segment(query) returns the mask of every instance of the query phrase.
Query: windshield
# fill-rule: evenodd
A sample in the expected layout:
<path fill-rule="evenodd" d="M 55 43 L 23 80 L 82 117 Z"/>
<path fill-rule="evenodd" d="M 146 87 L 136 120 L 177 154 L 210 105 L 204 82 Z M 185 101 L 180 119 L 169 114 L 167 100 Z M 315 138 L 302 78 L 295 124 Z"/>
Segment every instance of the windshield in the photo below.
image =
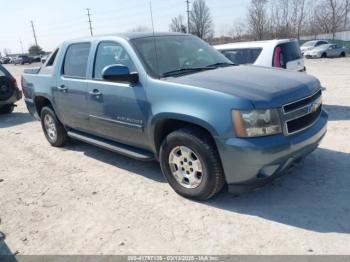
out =
<path fill-rule="evenodd" d="M 301 46 L 306 47 L 310 47 L 315 45 L 316 43 L 316 41 L 310 41 L 305 43 Z"/>
<path fill-rule="evenodd" d="M 171 72 L 178 72 L 178 74 L 191 73 L 199 72 L 193 69 L 203 69 L 207 67 L 209 71 L 214 66 L 232 64 L 232 62 L 208 44 L 196 37 L 184 35 L 182 36 L 176 35 L 178 36 L 163 36 L 135 39 L 131 41 L 145 67 L 149 74 L 156 78 L 166 77 Z"/>

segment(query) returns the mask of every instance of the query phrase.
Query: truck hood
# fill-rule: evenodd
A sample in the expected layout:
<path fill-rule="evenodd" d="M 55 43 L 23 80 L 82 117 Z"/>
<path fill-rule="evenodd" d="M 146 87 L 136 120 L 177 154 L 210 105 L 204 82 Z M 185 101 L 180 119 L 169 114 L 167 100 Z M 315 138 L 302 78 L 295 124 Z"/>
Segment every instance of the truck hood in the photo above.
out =
<path fill-rule="evenodd" d="M 235 66 L 231 67 L 219 68 L 215 70 L 205 71 L 193 74 L 178 77 L 168 78 L 165 81 L 191 86 L 208 89 L 234 96 L 238 98 L 249 100 L 256 108 L 265 108 L 280 107 L 285 104 L 295 101 L 313 94 L 316 90 L 320 89 L 320 82 L 315 78 L 306 74 L 294 72 L 282 69 L 276 69 L 254 66 Z"/>

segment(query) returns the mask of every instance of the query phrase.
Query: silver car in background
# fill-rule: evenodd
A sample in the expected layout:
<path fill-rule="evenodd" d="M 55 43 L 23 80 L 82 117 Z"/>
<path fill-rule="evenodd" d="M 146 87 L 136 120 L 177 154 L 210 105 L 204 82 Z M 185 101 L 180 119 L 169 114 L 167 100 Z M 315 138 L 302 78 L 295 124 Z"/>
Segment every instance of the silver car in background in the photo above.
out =
<path fill-rule="evenodd" d="M 324 44 L 304 53 L 304 56 L 307 58 L 318 58 L 337 57 L 345 57 L 349 50 L 346 47 L 334 44 Z"/>
<path fill-rule="evenodd" d="M 326 40 L 311 40 L 313 41 L 308 41 L 303 44 L 300 48 L 303 55 L 304 55 L 306 51 L 307 52 L 312 50 L 317 47 L 325 44 L 329 44 L 331 43 Z"/>

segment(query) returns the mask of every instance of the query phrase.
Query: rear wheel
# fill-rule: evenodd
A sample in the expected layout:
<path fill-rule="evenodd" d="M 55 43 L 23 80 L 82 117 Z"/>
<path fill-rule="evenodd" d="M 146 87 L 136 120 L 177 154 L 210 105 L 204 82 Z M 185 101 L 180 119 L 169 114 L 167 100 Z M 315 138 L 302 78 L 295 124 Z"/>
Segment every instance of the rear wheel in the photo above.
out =
<path fill-rule="evenodd" d="M 206 200 L 212 197 L 220 191 L 225 183 L 225 181 L 220 159 L 215 145 L 210 136 L 200 129 L 193 127 L 186 127 L 169 134 L 164 140 L 161 146 L 160 153 L 160 160 L 162 171 L 172 188 L 179 194 L 187 198 L 198 200 Z"/>
<path fill-rule="evenodd" d="M 63 146 L 68 142 L 68 138 L 67 133 L 64 127 L 57 118 L 57 117 L 55 113 L 51 107 L 44 107 L 41 112 L 41 120 L 42 128 L 47 139 L 50 144 L 55 147 L 61 147 Z"/>
<path fill-rule="evenodd" d="M 341 57 L 345 57 L 346 56 L 345 52 L 342 52 L 340 56 Z"/>
<path fill-rule="evenodd" d="M 10 114 L 14 111 L 14 107 L 16 107 L 12 104 L 8 105 L 6 105 L 2 107 L 0 107 L 0 114 Z"/>

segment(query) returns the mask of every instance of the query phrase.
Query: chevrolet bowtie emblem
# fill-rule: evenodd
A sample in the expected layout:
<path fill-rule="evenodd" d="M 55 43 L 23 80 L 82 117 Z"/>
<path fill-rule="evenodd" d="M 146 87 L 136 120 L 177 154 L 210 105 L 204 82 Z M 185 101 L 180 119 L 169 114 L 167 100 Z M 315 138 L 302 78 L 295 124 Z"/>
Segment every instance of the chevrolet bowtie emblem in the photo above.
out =
<path fill-rule="evenodd" d="M 310 113 L 315 113 L 321 105 L 322 103 L 321 101 L 317 101 L 315 102 L 312 104 L 311 104 L 309 109 Z"/>

